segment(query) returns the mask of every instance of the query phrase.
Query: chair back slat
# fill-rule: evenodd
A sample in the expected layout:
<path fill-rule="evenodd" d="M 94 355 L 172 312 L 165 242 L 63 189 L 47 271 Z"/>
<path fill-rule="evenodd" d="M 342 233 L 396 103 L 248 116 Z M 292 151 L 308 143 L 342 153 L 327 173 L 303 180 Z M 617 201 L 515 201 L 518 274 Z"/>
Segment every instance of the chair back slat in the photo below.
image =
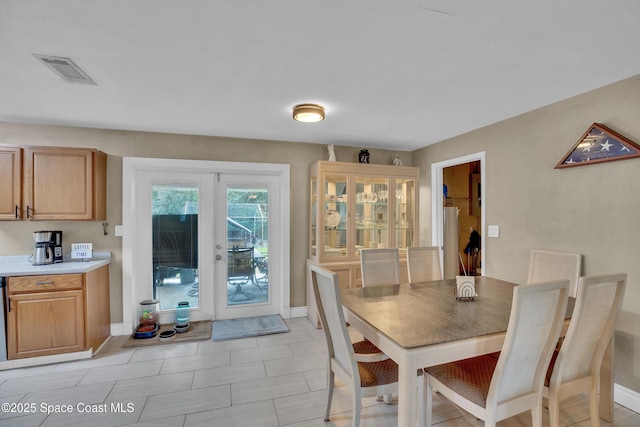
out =
<path fill-rule="evenodd" d="M 440 248 L 436 246 L 431 246 L 427 247 L 407 247 L 407 262 L 408 278 L 410 283 L 429 281 L 442 280 L 442 276 L 440 262 Z"/>
<path fill-rule="evenodd" d="M 397 248 L 386 248 L 382 249 L 364 249 L 360 251 L 362 283 L 363 287 L 395 284 L 400 284 L 399 263 L 399 254 Z"/>
<path fill-rule="evenodd" d="M 536 284 L 515 286 L 511 312 L 505 340 L 491 383 L 487 399 L 487 408 L 516 397 L 528 394 L 541 395 L 545 373 L 560 333 L 565 316 L 568 296 L 569 280 L 562 280 Z"/>
<path fill-rule="evenodd" d="M 614 329 L 615 323 L 621 308 L 626 282 L 626 274 L 581 277 L 579 282 L 575 307 L 571 322 L 555 363 L 550 382 L 561 383 L 583 377 L 599 375 L 602 359 Z"/>
<path fill-rule="evenodd" d="M 527 283 L 536 283 L 554 280 L 566 279 L 570 281 L 569 296 L 574 297 L 576 296 L 577 283 L 581 273 L 582 255 L 574 253 L 540 250 L 532 250 L 530 256 L 530 261 L 528 273 Z"/>

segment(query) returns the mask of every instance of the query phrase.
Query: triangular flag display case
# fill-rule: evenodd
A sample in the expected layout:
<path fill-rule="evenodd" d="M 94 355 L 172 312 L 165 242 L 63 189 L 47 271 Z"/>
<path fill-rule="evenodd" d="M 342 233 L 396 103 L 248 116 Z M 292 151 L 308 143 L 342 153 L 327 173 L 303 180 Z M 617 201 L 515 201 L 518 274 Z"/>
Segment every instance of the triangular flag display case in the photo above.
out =
<path fill-rule="evenodd" d="M 640 146 L 613 131 L 602 124 L 594 123 L 583 135 L 580 139 L 555 167 L 556 169 L 604 162 L 631 158 L 640 157 Z"/>

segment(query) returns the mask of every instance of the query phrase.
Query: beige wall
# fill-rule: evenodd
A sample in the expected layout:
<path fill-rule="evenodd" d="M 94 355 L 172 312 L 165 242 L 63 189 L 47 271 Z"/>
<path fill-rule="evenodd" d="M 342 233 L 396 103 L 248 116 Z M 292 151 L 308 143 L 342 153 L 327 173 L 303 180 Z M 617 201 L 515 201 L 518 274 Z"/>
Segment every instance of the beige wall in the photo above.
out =
<path fill-rule="evenodd" d="M 71 127 L 41 126 L 6 123 L 0 123 L 0 143 L 20 145 L 45 145 L 96 148 L 108 154 L 108 193 L 107 208 L 108 236 L 103 235 L 102 222 L 78 222 L 0 221 L 0 255 L 17 255 L 28 254 L 33 251 L 32 231 L 43 229 L 63 230 L 63 250 L 69 252 L 71 242 L 93 242 L 95 251 L 112 251 L 113 261 L 110 268 L 111 308 L 112 323 L 122 322 L 122 261 L 121 238 L 114 236 L 114 226 L 122 223 L 122 157 L 144 157 L 275 163 L 287 163 L 291 165 L 291 300 L 291 307 L 306 307 L 305 290 L 305 262 L 308 250 L 308 173 L 310 165 L 317 160 L 325 160 L 329 157 L 325 145 L 289 142 L 265 141 L 126 131 L 103 130 Z M 371 163 L 390 164 L 398 152 L 406 164 L 411 164 L 411 153 L 371 149 Z M 359 148 L 335 146 L 337 161 L 357 162 Z"/>
<path fill-rule="evenodd" d="M 640 246 L 639 208 L 640 180 L 640 158 L 555 170 L 554 165 L 563 158 L 593 122 L 601 123 L 640 145 L 640 75 L 611 85 L 413 152 L 413 165 L 421 168 L 421 202 L 423 242 L 431 242 L 430 205 L 430 176 L 432 163 L 482 151 L 486 151 L 486 192 L 483 196 L 486 212 L 486 225 L 500 225 L 500 238 L 487 238 L 483 257 L 486 275 L 522 283 L 526 279 L 529 249 L 538 248 L 583 253 L 583 275 L 627 272 L 628 280 L 622 314 L 617 328 L 616 383 L 640 392 L 640 266 L 638 250 Z"/>

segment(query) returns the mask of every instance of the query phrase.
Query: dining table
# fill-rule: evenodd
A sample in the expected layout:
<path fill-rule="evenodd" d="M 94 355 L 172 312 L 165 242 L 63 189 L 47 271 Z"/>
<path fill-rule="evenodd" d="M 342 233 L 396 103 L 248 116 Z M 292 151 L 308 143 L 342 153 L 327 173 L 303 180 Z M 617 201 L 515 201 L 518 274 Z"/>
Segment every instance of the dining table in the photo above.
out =
<path fill-rule="evenodd" d="M 504 341 L 511 311 L 514 283 L 485 276 L 474 276 L 477 297 L 464 299 L 455 299 L 456 279 L 341 289 L 340 294 L 346 321 L 399 365 L 398 394 L 398 427 L 415 426 L 424 409 L 416 397 L 417 371 L 422 368 L 500 351 Z M 603 418 L 612 418 L 613 399 L 611 374 L 612 370 L 611 357 L 605 357 L 601 374 L 601 392 L 600 411 Z M 569 298 L 563 333 L 566 333 L 575 302 L 575 298 Z"/>

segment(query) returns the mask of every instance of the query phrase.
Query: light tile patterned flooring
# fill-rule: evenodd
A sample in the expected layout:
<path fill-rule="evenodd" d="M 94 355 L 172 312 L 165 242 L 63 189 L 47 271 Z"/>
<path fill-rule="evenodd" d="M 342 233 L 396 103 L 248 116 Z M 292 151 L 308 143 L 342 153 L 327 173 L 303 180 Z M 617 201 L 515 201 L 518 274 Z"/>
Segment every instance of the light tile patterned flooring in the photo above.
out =
<path fill-rule="evenodd" d="M 259 427 L 284 426 L 302 427 L 331 426 L 351 426 L 351 395 L 343 385 L 334 394 L 331 423 L 322 421 L 325 404 L 326 376 L 326 359 L 324 335 L 305 318 L 287 319 L 290 333 L 221 342 L 206 341 L 132 349 L 120 348 L 126 337 L 114 337 L 102 351 L 92 359 L 30 368 L 0 371 L 0 402 L 23 410 L 20 414 L 0 411 L 0 426 L 118 426 L 122 425 L 180 427 L 184 426 Z M 434 422 L 439 427 L 459 427 L 478 426 L 483 424 L 436 395 L 434 399 Z M 362 426 L 395 426 L 397 422 L 397 404 L 386 405 L 372 398 L 363 400 Z M 563 425 L 590 427 L 586 399 L 577 398 L 564 403 L 561 419 Z M 616 404 L 615 427 L 640 426 L 640 415 Z M 522 427 L 531 425 L 530 417 L 522 415 L 502 422 L 499 426 Z M 549 426 L 548 414 L 545 410 L 544 426 Z"/>

